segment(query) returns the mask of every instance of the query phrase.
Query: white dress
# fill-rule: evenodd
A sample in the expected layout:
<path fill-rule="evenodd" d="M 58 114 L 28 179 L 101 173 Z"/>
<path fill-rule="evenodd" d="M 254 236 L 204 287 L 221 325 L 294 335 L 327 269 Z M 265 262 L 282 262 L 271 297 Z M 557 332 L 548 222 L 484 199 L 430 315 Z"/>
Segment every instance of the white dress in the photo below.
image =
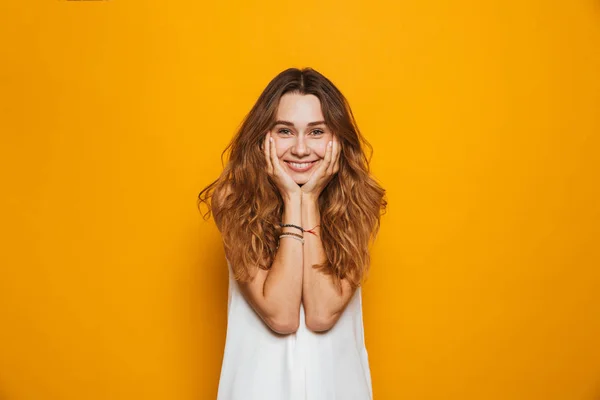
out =
<path fill-rule="evenodd" d="M 303 308 L 301 308 L 299 328 L 295 334 L 281 335 L 273 332 L 262 320 L 242 295 L 234 278 L 229 260 L 227 259 L 229 274 L 227 334 L 218 390 L 217 400 L 372 400 L 372 386 L 367 352 L 364 340 L 361 291 L 359 287 L 333 329 L 323 333 L 315 333 L 306 328 Z"/>

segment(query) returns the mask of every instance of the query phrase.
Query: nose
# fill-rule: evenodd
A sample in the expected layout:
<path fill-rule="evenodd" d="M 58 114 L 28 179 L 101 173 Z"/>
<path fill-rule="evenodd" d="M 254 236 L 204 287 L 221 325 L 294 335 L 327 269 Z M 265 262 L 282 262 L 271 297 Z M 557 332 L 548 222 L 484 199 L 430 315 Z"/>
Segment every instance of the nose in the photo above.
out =
<path fill-rule="evenodd" d="M 291 149 L 291 153 L 298 157 L 302 157 L 308 155 L 310 152 L 310 150 L 303 136 L 304 135 L 300 135 L 296 137 L 295 142 Z"/>

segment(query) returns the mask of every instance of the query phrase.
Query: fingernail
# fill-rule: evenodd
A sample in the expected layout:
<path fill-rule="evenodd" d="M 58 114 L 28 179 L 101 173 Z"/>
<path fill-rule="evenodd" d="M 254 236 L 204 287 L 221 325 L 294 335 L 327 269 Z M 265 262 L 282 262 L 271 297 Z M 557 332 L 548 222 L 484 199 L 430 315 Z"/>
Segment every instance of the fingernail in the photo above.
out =
<path fill-rule="evenodd" d="M 331 147 L 333 142 L 331 140 L 329 143 L 330 148 Z"/>
<path fill-rule="evenodd" d="M 269 138 L 270 142 L 273 142 L 273 138 L 271 137 Z"/>

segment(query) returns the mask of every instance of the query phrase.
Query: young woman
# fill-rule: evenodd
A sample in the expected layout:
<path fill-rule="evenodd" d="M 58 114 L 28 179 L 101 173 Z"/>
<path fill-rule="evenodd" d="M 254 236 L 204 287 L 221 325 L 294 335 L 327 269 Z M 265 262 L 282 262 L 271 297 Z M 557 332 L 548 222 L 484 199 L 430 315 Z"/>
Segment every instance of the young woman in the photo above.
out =
<path fill-rule="evenodd" d="M 218 392 L 218 400 L 365 400 L 373 398 L 370 371 L 363 333 L 362 308 L 360 285 L 369 266 L 369 245 L 379 231 L 380 217 L 386 210 L 385 190 L 369 175 L 369 161 L 364 152 L 364 147 L 372 148 L 360 133 L 346 99 L 330 80 L 311 68 L 299 69 L 291 68 L 280 73 L 268 84 L 224 153 L 230 148 L 229 159 L 220 177 L 200 192 L 198 205 L 206 203 L 222 235 L 226 259 L 229 268 L 228 321 L 226 342 Z"/>

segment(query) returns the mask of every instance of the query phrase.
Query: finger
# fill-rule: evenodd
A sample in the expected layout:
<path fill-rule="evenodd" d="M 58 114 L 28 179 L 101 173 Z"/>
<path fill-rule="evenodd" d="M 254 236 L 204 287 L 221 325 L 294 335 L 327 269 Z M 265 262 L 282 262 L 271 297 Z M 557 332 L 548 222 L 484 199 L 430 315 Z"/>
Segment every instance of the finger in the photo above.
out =
<path fill-rule="evenodd" d="M 336 138 L 338 146 L 338 149 L 336 155 L 336 159 L 334 163 L 334 168 L 333 172 L 334 174 L 338 172 L 340 167 L 342 148 L 340 141 Z"/>
<path fill-rule="evenodd" d="M 334 174 L 338 173 L 338 172 L 340 168 L 341 151 L 338 152 L 337 160 L 336 160 L 333 172 Z"/>
<path fill-rule="evenodd" d="M 337 141 L 334 136 L 334 138 L 332 148 L 332 159 L 328 167 L 327 172 L 328 175 L 332 175 L 335 167 L 335 164 L 337 160 L 338 153 L 338 149 L 339 145 Z"/>
<path fill-rule="evenodd" d="M 330 141 L 327 147 L 324 163 L 324 170 L 327 172 L 331 164 L 333 152 L 333 141 Z"/>
<path fill-rule="evenodd" d="M 333 173 L 336 174 L 340 169 L 340 160 L 342 157 L 342 144 L 341 144 L 339 139 L 336 137 L 336 139 L 338 143 L 338 148 L 337 155 L 335 159 L 335 164 L 333 168 Z"/>
<path fill-rule="evenodd" d="M 271 136 L 270 139 L 270 159 L 272 164 L 273 170 L 274 173 L 281 170 L 281 167 L 277 156 L 276 151 L 274 140 Z"/>
<path fill-rule="evenodd" d="M 273 167 L 271 162 L 270 153 L 270 133 L 267 133 L 265 136 L 263 148 L 267 164 L 267 170 L 270 175 L 274 174 L 273 173 Z"/>

